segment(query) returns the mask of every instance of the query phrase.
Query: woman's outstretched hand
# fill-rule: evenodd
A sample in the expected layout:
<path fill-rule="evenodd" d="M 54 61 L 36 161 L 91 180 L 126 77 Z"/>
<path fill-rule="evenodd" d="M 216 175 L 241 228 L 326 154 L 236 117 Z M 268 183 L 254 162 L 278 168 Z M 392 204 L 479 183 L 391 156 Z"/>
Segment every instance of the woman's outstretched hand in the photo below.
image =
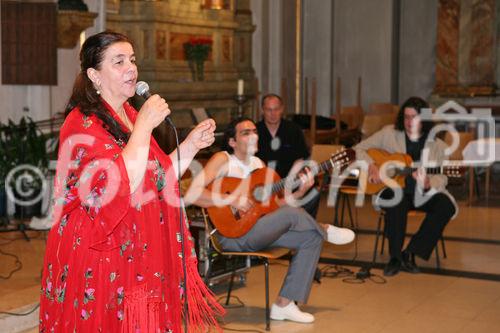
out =
<path fill-rule="evenodd" d="M 215 140 L 215 136 L 214 134 L 216 127 L 215 121 L 212 119 L 206 119 L 198 124 L 194 129 L 190 132 L 185 140 L 185 142 L 189 144 L 192 150 L 198 151 L 211 145 L 212 145 Z"/>

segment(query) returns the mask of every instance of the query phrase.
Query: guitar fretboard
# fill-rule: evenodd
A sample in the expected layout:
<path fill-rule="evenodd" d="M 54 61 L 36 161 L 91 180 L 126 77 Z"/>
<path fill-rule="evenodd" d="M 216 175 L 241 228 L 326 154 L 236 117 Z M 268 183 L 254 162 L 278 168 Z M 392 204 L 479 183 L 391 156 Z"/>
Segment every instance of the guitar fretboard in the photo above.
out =
<path fill-rule="evenodd" d="M 447 167 L 440 166 L 438 167 L 431 167 L 425 168 L 426 173 L 429 174 L 441 174 L 445 173 L 445 168 Z M 397 173 L 403 175 L 409 175 L 413 173 L 415 170 L 416 172 L 418 168 L 414 167 L 404 167 L 406 168 L 399 169 Z"/>
<path fill-rule="evenodd" d="M 287 182 L 290 182 L 289 185 L 292 190 L 297 188 L 300 184 L 300 180 L 298 177 L 294 177 L 294 178 L 291 182 L 288 178 L 284 178 L 277 182 L 272 185 L 271 190 L 272 194 L 280 192 L 284 190 Z M 338 165 L 343 165 L 340 163 L 336 163 L 331 159 L 322 162 L 311 168 L 311 172 L 314 176 L 319 173 L 328 171 Z"/>

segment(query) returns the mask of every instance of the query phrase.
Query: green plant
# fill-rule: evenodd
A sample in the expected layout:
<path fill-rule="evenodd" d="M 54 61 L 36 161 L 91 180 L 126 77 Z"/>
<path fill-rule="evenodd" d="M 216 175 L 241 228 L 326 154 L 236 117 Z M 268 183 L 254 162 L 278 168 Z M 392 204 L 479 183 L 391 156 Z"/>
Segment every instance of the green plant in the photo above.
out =
<path fill-rule="evenodd" d="M 29 117 L 23 117 L 17 124 L 10 119 L 7 124 L 0 124 L 0 182 L 4 183 L 7 175 L 15 168 L 22 165 L 28 165 L 38 169 L 43 175 L 47 175 L 48 163 L 48 158 L 46 150 L 46 135 L 42 132 L 34 121 Z M 22 171 L 32 175 L 33 182 L 24 185 L 37 189 L 41 188 L 42 180 L 34 173 L 28 169 L 23 169 Z M 18 179 L 14 173 L 8 185 L 14 186 L 14 182 Z"/>
<path fill-rule="evenodd" d="M 198 62 L 207 60 L 210 52 L 212 48 L 212 40 L 208 38 L 192 38 L 188 42 L 183 43 L 185 57 L 187 61 L 191 61 Z"/>
<path fill-rule="evenodd" d="M 184 50 L 184 54 L 187 61 L 193 77 L 193 80 L 204 81 L 204 61 L 206 61 L 212 48 L 212 40 L 207 38 L 192 38 L 187 42 L 183 44 Z"/>

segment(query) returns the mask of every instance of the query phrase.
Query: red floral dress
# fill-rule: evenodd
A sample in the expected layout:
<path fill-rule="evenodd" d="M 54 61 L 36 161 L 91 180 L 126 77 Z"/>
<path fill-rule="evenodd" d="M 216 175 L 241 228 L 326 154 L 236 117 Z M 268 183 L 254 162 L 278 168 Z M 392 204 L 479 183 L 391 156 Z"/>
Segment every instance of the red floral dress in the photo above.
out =
<path fill-rule="evenodd" d="M 177 181 L 169 157 L 161 151 L 155 140 L 151 139 L 147 171 L 137 191 L 130 193 L 128 176 L 121 153 L 125 144 L 114 139 L 96 116 L 85 116 L 76 107 L 68 116 L 60 132 L 60 145 L 55 185 L 54 223 L 48 238 L 41 286 L 40 332 L 142 332 L 180 332 L 184 292 L 181 238 L 178 205 L 179 201 Z M 224 313 L 201 280 L 196 269 L 196 256 L 186 221 L 183 221 L 186 240 L 184 254 L 187 264 L 188 320 L 190 331 L 206 330 L 208 326 L 217 325 L 213 315 Z M 126 102 L 124 106 L 130 120 L 135 123 L 137 112 Z M 122 124 L 114 111 L 106 105 L 112 115 Z"/>

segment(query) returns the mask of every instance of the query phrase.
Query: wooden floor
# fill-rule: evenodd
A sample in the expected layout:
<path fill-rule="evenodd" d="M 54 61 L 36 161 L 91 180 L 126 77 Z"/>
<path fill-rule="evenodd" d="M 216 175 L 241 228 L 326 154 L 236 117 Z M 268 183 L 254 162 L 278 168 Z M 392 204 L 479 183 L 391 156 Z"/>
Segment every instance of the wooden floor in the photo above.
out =
<path fill-rule="evenodd" d="M 449 224 L 445 231 L 448 258 L 441 260 L 443 271 L 449 275 L 434 274 L 435 260 L 434 256 L 427 262 L 417 261 L 421 267 L 428 267 L 430 273 L 413 274 L 403 273 L 391 278 L 383 279 L 381 269 L 371 269 L 376 276 L 371 279 L 352 281 L 347 271 L 334 278 L 334 272 L 341 268 L 323 264 L 319 266 L 330 276 L 324 276 L 319 284 L 315 283 L 308 304 L 303 308 L 316 316 L 316 322 L 311 324 L 271 321 L 272 332 L 488 332 L 500 332 L 500 218 L 500 210 L 498 197 L 492 197 L 489 204 L 479 200 L 473 207 L 461 202 L 459 216 Z M 11 311 L 37 302 L 44 248 L 44 232 L 30 232 L 31 242 L 25 241 L 19 233 L 0 234 L 0 250 L 17 255 L 24 266 L 7 280 L 0 279 L 0 311 Z M 228 309 L 223 326 L 228 329 L 242 329 L 252 331 L 264 331 L 264 289 L 263 266 L 256 266 L 251 269 L 247 276 L 246 284 L 238 287 L 233 293 L 244 303 L 244 307 Z M 341 247 L 325 244 L 322 255 L 325 261 L 343 262 L 342 268 L 354 273 L 359 270 L 358 263 L 371 261 L 375 236 L 371 233 L 359 233 L 356 242 Z M 364 230 L 373 230 L 376 225 L 377 213 L 367 204 L 357 209 L 357 226 Z M 271 300 L 277 294 L 287 268 L 287 262 L 279 261 L 271 264 Z M 0 259 L 0 275 L 5 276 L 16 267 L 14 258 L 1 254 Z M 334 209 L 326 206 L 326 198 L 323 199 L 318 217 L 319 222 L 332 222 Z M 415 232 L 419 221 L 409 221 L 409 232 Z M 378 263 L 385 263 L 389 258 L 384 254 L 378 258 Z M 223 296 L 223 285 L 217 288 Z M 37 332 L 35 327 L 25 332 Z M 230 300 L 235 305 L 237 300 Z"/>

